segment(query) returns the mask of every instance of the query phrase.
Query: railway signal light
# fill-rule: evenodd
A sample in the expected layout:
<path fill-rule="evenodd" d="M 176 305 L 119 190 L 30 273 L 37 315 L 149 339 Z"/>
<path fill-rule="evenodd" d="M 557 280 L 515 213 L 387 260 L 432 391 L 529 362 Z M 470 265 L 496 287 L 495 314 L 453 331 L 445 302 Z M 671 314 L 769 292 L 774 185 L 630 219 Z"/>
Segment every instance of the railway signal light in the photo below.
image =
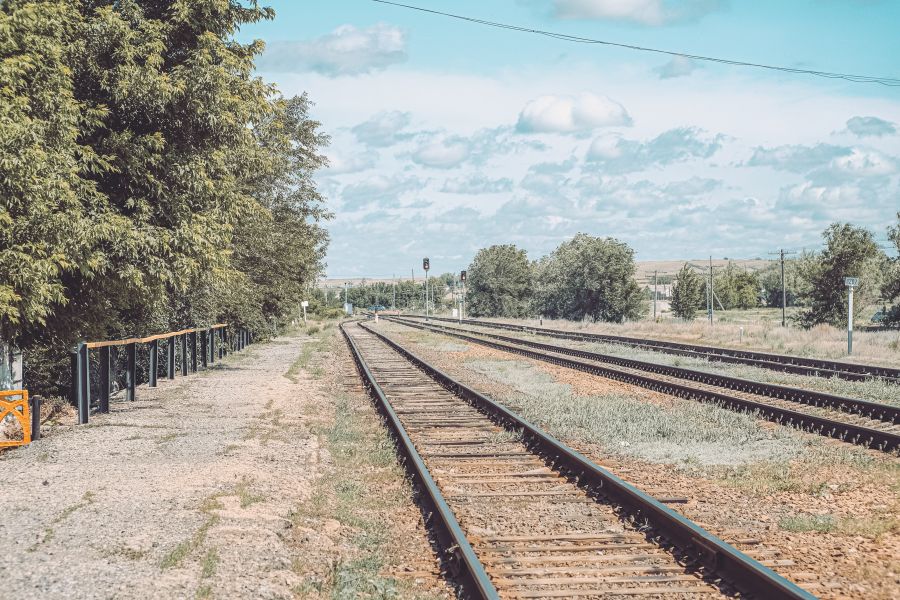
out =
<path fill-rule="evenodd" d="M 427 258 L 423 258 L 423 269 L 427 272 L 430 268 L 430 263 L 429 258 L 425 257 Z"/>
<path fill-rule="evenodd" d="M 460 281 L 465 282 L 466 280 L 466 274 L 467 274 L 465 270 L 462 270 L 460 273 Z"/>

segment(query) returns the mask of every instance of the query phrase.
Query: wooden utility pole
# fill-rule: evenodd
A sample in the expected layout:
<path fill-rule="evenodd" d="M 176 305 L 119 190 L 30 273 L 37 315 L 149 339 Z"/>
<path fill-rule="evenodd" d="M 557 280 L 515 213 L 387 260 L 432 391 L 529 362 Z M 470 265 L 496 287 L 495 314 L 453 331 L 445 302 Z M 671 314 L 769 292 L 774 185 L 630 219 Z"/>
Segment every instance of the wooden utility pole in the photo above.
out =
<path fill-rule="evenodd" d="M 657 317 L 657 299 L 658 295 L 657 290 L 658 275 L 658 271 L 654 269 L 654 280 L 653 313 L 654 322 Z"/>
<path fill-rule="evenodd" d="M 796 254 L 795 252 L 782 249 L 778 252 L 771 252 L 768 254 L 773 254 L 780 255 L 781 286 L 782 298 L 782 326 L 786 328 L 786 295 L 785 272 L 785 255 Z"/>

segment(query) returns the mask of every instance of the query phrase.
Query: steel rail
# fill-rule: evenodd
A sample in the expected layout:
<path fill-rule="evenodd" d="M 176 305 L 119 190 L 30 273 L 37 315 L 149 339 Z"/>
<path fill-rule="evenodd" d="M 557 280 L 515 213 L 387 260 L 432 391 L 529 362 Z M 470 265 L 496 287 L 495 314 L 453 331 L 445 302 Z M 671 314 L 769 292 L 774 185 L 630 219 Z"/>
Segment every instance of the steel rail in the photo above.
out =
<path fill-rule="evenodd" d="M 445 374 L 390 338 L 360 323 L 363 329 L 381 340 L 451 392 L 464 399 L 500 424 L 520 432 L 528 439 L 530 448 L 550 459 L 555 470 L 575 478 L 580 484 L 602 495 L 621 507 L 638 521 L 645 521 L 669 543 L 697 558 L 704 567 L 711 570 L 742 591 L 767 599 L 815 599 L 813 595 L 738 550 L 652 497 L 603 468 L 497 402 Z"/>
<path fill-rule="evenodd" d="M 650 350 L 673 354 L 703 358 L 710 360 L 735 364 L 746 364 L 768 369 L 813 376 L 832 376 L 853 381 L 861 381 L 876 377 L 883 379 L 891 383 L 900 384 L 900 369 L 868 364 L 858 364 L 812 358 L 710 346 L 694 345 L 662 340 L 550 329 L 463 318 L 462 323 L 484 327 L 514 331 L 522 331 L 544 336 L 589 341 L 597 341 L 635 346 Z M 429 319 L 457 323 L 458 319 L 431 316 Z M 422 315 L 405 315 L 408 317 L 422 319 Z"/>
<path fill-rule="evenodd" d="M 671 366 L 633 359 L 625 358 L 513 337 L 461 328 L 455 328 L 432 324 L 432 328 L 449 331 L 460 331 L 549 351 L 674 377 L 748 393 L 820 407 L 825 407 L 863 416 L 890 424 L 900 423 L 900 407 L 892 406 L 887 404 L 777 384 L 766 383 L 724 375 L 715 374 L 688 368 Z M 399 318 L 389 319 L 407 324 L 416 323 Z"/>
<path fill-rule="evenodd" d="M 453 512 L 444 498 L 389 400 L 376 380 L 357 345 L 341 323 L 341 331 L 352 353 L 354 360 L 367 388 L 384 414 L 389 425 L 397 439 L 399 448 L 407 459 L 407 467 L 426 493 L 434 514 L 438 517 L 445 549 L 450 549 L 457 565 L 462 568 L 462 585 L 471 597 L 490 599 L 500 598 L 498 593 L 466 537 Z"/>
<path fill-rule="evenodd" d="M 893 452 L 900 449 L 900 435 L 871 428 L 808 414 L 755 401 L 660 380 L 612 368 L 539 352 L 450 331 L 443 331 L 415 322 L 403 322 L 405 326 L 441 333 L 503 351 L 593 374 L 683 398 L 715 404 L 734 410 L 750 412 L 775 423 L 792 426 L 825 436 L 886 452 Z"/>

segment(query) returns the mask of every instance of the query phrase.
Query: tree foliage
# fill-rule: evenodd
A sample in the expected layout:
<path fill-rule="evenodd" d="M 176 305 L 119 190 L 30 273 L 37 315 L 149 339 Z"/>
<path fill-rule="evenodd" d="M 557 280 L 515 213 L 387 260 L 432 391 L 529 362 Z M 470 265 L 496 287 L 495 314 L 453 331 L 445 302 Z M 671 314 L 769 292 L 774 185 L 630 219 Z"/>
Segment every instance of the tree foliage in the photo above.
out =
<path fill-rule="evenodd" d="M 733 262 L 729 261 L 725 268 L 714 274 L 713 288 L 717 307 L 727 310 L 754 308 L 760 304 L 761 287 L 758 274 L 748 270 L 737 267 Z M 706 297 L 706 287 L 709 277 L 703 279 L 702 292 L 703 297 Z"/>
<path fill-rule="evenodd" d="M 854 319 L 869 304 L 879 298 L 886 264 L 886 257 L 878 245 L 872 233 L 862 228 L 845 223 L 834 223 L 823 232 L 826 249 L 810 263 L 804 274 L 808 287 L 802 298 L 808 308 L 799 315 L 798 320 L 801 325 L 810 327 L 823 322 L 838 326 L 847 322 L 847 289 L 844 282 L 844 277 L 859 277 L 860 283 L 855 292 Z"/>
<path fill-rule="evenodd" d="M 252 74 L 262 43 L 238 44 L 233 37 L 239 26 L 274 16 L 271 10 L 237 0 L 1 0 L 0 5 L 0 336 L 21 346 L 63 349 L 79 339 L 134 335 L 221 321 L 250 327 L 265 335 L 295 311 L 310 283 L 322 272 L 327 236 L 319 221 L 330 217 L 311 177 L 326 162 L 320 151 L 328 140 L 309 116 L 309 98 L 285 98 Z"/>
<path fill-rule="evenodd" d="M 672 293 L 671 310 L 674 316 L 687 320 L 693 320 L 705 297 L 703 278 L 686 262 L 677 275 Z"/>
<path fill-rule="evenodd" d="M 614 322 L 640 318 L 645 314 L 644 297 L 634 277 L 635 272 L 634 253 L 626 244 L 613 238 L 600 238 L 580 233 L 571 240 L 562 244 L 551 254 L 537 263 L 536 270 L 537 295 L 536 304 L 539 312 L 548 317 L 578 320 L 586 318 Z"/>
<path fill-rule="evenodd" d="M 523 317 L 527 315 L 532 291 L 532 270 L 525 251 L 513 245 L 495 245 L 478 251 L 467 270 L 466 294 L 467 314 L 476 317 Z"/>

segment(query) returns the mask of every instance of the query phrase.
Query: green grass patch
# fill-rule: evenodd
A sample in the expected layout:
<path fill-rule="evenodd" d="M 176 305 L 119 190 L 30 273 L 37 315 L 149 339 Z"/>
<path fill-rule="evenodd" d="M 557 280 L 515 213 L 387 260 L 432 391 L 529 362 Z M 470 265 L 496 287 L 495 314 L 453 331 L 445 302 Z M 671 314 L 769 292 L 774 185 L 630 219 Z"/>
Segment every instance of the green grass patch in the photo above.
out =
<path fill-rule="evenodd" d="M 322 330 L 327 332 L 318 339 L 308 339 L 302 344 L 300 354 L 284 375 L 288 379 L 293 383 L 298 383 L 298 377 L 301 371 L 307 370 L 312 374 L 313 378 L 318 379 L 324 374 L 324 370 L 321 365 L 321 358 L 330 344 L 334 332 L 330 327 L 326 327 Z"/>

